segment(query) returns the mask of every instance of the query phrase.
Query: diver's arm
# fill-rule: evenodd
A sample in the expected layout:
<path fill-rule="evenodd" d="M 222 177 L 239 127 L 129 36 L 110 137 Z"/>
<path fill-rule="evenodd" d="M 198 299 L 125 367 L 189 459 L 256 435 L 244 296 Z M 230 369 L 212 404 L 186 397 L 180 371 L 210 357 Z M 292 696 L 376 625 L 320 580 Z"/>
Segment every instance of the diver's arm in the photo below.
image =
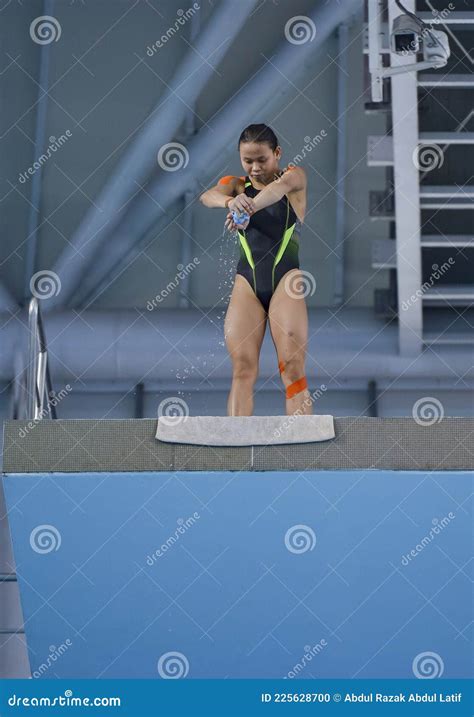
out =
<path fill-rule="evenodd" d="M 269 184 L 263 189 L 258 194 L 254 199 L 254 203 L 255 211 L 258 211 L 279 201 L 284 196 L 292 192 L 296 192 L 305 189 L 307 184 L 306 174 L 303 168 L 299 167 L 294 167 L 284 172 L 280 177 Z"/>
<path fill-rule="evenodd" d="M 216 207 L 229 208 L 229 204 L 231 200 L 236 198 L 238 194 L 240 198 L 242 187 L 242 178 L 235 176 L 227 176 L 221 178 L 217 184 L 204 192 L 200 195 L 199 199 L 204 206 L 212 208 Z M 250 207 L 251 199 L 247 197 Z M 244 198 L 243 203 L 246 203 Z M 241 200 L 237 203 L 240 204 Z"/>

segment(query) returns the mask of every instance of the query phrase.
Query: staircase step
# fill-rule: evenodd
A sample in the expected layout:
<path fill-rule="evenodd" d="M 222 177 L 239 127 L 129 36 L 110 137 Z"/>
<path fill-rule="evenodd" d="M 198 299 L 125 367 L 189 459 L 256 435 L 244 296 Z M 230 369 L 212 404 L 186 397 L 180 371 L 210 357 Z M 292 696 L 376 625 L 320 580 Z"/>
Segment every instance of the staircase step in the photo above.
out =
<path fill-rule="evenodd" d="M 420 193 L 427 198 L 436 198 L 443 197 L 450 198 L 460 196 L 474 198 L 474 185 L 466 185 L 461 187 L 450 185 L 423 185 L 420 189 Z"/>
<path fill-rule="evenodd" d="M 387 238 L 379 238 L 372 240 L 372 254 L 371 264 L 373 269 L 396 269 L 397 265 L 396 258 L 396 240 Z M 426 235 L 421 235 L 421 248 L 448 248 L 461 247 L 474 248 L 474 237 L 467 235 L 452 235 L 448 236 Z"/>
<path fill-rule="evenodd" d="M 467 185 L 462 187 L 441 185 L 440 186 L 432 185 L 420 185 L 420 205 L 422 209 L 444 209 L 448 210 L 457 209 L 466 209 L 470 210 L 474 209 L 474 185 Z"/>
<path fill-rule="evenodd" d="M 422 297 L 424 304 L 444 304 L 448 302 L 453 305 L 464 306 L 469 306 L 474 303 L 474 285 L 447 285 L 437 285 L 424 290 Z"/>
<path fill-rule="evenodd" d="M 473 26 L 469 29 L 474 29 L 474 12 L 472 11 L 459 11 L 448 12 L 438 20 L 437 16 L 426 10 L 425 12 L 418 12 L 416 16 L 420 18 L 425 22 L 432 23 L 435 28 L 438 24 L 442 30 L 442 25 L 460 25 Z"/>
<path fill-rule="evenodd" d="M 419 134 L 420 144 L 444 144 L 449 145 L 454 144 L 461 145 L 474 144 L 474 132 L 422 132 Z"/>
<path fill-rule="evenodd" d="M 369 135 L 367 139 L 367 164 L 369 167 L 378 166 L 394 166 L 393 137 L 389 135 Z M 470 145 L 474 144 L 474 132 L 423 132 L 419 134 L 419 145 Z"/>
<path fill-rule="evenodd" d="M 423 87 L 461 88 L 471 87 L 474 88 L 474 74 L 460 74 L 448 73 L 444 74 L 440 72 L 436 73 L 422 73 L 418 75 L 418 86 Z"/>
<path fill-rule="evenodd" d="M 438 248 L 443 247 L 469 247 L 474 248 L 474 235 L 421 235 L 421 243 L 422 247 L 434 247 Z"/>
<path fill-rule="evenodd" d="M 428 331 L 423 333 L 422 341 L 426 345 L 470 345 L 474 344 L 474 331 L 470 332 L 448 332 L 450 331 L 442 332 Z"/>

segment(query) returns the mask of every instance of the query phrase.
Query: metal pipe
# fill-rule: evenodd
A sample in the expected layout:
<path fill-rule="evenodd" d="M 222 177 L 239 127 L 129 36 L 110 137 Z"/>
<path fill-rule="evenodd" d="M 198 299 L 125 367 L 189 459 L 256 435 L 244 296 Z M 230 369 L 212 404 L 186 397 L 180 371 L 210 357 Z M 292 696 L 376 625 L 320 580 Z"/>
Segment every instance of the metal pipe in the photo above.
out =
<path fill-rule="evenodd" d="M 38 311 L 38 331 L 40 347 L 40 357 L 44 357 L 44 369 L 42 365 L 40 370 L 38 370 L 40 381 L 39 385 L 41 389 L 41 413 L 43 409 L 45 386 L 47 391 L 48 411 L 52 419 L 56 419 L 57 417 L 56 406 L 49 401 L 54 397 L 54 392 L 51 377 L 47 346 L 44 328 L 42 320 L 41 311 Z"/>
<path fill-rule="evenodd" d="M 43 418 L 43 414 L 45 387 L 47 388 L 48 410 L 52 418 L 57 418 L 55 406 L 50 404 L 49 400 L 53 395 L 53 390 L 49 365 L 45 334 L 38 299 L 34 296 L 30 301 L 28 311 L 28 355 L 27 378 L 27 417 L 33 419 Z"/>
<path fill-rule="evenodd" d="M 36 418 L 37 394 L 37 363 L 38 329 L 38 315 L 39 307 L 37 298 L 32 298 L 29 304 L 28 317 L 28 338 L 29 336 L 28 351 L 27 380 L 27 402 L 28 408 L 26 417 L 31 419 Z"/>
<path fill-rule="evenodd" d="M 367 387 L 368 399 L 368 415 L 371 417 L 378 417 L 378 406 L 377 399 L 378 401 L 377 388 L 377 382 L 374 380 L 370 380 Z"/>
<path fill-rule="evenodd" d="M 48 356 L 57 389 L 78 376 L 84 381 L 95 380 L 111 381 L 118 380 L 140 381 L 161 380 L 165 387 L 186 369 L 199 381 L 230 380 L 231 368 L 227 351 L 221 344 L 222 337 L 218 322 L 219 309 L 205 315 L 199 310 L 160 309 L 140 317 L 135 309 L 124 311 L 87 311 L 80 322 L 74 312 L 56 312 L 48 316 Z M 374 318 L 372 309 L 340 309 L 334 318 L 320 309 L 309 309 L 310 335 L 308 345 L 306 371 L 309 380 L 321 383 L 330 376 L 333 382 L 370 377 L 378 382 L 385 380 L 397 382 L 400 376 L 407 379 L 433 377 L 452 380 L 454 376 L 463 377 L 458 383 L 460 389 L 467 390 L 467 382 L 473 379 L 472 344 L 454 348 L 438 347 L 436 352 L 426 351 L 416 357 L 404 357 L 397 354 L 398 328 L 395 321 L 381 328 L 379 321 Z M 259 375 L 265 380 L 279 380 L 274 349 L 269 339 L 262 346 Z M 8 321 L 0 330 L 0 343 L 5 346 L 14 345 L 19 333 L 25 333 L 21 321 Z M 14 373 L 12 352 L 0 352 L 0 380 L 10 380 Z M 350 333 L 341 329 L 341 323 L 352 326 Z"/>
<path fill-rule="evenodd" d="M 343 22 L 338 27 L 338 60 L 337 111 L 337 142 L 336 197 L 335 246 L 336 257 L 335 262 L 334 290 L 333 305 L 340 306 L 344 301 L 344 263 L 345 253 L 344 249 L 345 219 L 345 187 L 346 165 L 347 130 L 346 122 L 348 61 L 347 52 L 349 32 L 347 23 Z"/>
<path fill-rule="evenodd" d="M 184 382 L 178 379 L 171 380 L 151 379 L 138 384 L 133 379 L 127 380 L 91 380 L 78 382 L 73 386 L 74 396 L 116 395 L 131 394 L 138 396 L 137 386 L 141 386 L 141 392 L 140 401 L 150 394 L 157 394 L 165 392 L 171 395 L 177 392 L 191 393 L 200 392 L 210 393 L 229 392 L 229 377 L 213 378 L 211 383 L 207 383 L 204 390 L 202 384 L 202 379 L 198 376 L 191 376 Z M 427 391 L 431 392 L 446 391 L 453 392 L 453 381 L 446 377 L 442 379 L 427 376 L 410 378 L 402 377 L 395 380 L 387 378 L 369 382 L 375 386 L 377 394 L 394 391 Z M 367 394 L 371 389 L 365 377 L 346 377 L 338 380 L 336 385 L 330 385 L 329 390 L 339 392 L 356 391 Z M 269 381 L 267 377 L 258 377 L 256 385 L 258 392 L 271 392 L 283 390 L 278 380 Z M 465 395 L 466 391 L 474 391 L 474 377 L 467 380 L 460 391 Z M 314 376 L 310 381 L 327 384 L 327 378 L 322 376 Z M 135 417 L 142 417 L 135 413 Z M 136 402 L 134 402 L 136 412 Z"/>

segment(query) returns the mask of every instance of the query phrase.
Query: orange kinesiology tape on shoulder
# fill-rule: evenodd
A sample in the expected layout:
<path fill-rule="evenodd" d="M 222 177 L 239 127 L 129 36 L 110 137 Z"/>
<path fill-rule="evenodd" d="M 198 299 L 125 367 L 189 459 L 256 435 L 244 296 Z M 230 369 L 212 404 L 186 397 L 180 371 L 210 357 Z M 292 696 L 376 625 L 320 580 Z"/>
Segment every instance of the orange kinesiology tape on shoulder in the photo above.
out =
<path fill-rule="evenodd" d="M 227 175 L 218 180 L 218 184 L 225 184 L 223 185 L 229 184 L 234 177 L 232 176 L 234 175 Z"/>
<path fill-rule="evenodd" d="M 307 388 L 307 381 L 305 375 L 299 379 L 291 384 L 286 388 L 286 398 L 291 398 L 303 391 Z"/>

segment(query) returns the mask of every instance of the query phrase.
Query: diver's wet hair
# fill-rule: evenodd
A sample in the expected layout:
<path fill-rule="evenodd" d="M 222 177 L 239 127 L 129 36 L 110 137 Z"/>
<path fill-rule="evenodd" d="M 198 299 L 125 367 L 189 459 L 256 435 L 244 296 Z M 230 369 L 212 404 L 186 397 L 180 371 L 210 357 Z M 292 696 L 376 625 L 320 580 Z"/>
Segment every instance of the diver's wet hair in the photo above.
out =
<path fill-rule="evenodd" d="M 275 150 L 278 145 L 278 141 L 276 135 L 270 127 L 262 123 L 263 124 L 252 124 L 246 127 L 241 133 L 238 144 L 238 150 L 242 142 L 253 142 L 262 143 L 267 142 L 272 150 Z"/>

